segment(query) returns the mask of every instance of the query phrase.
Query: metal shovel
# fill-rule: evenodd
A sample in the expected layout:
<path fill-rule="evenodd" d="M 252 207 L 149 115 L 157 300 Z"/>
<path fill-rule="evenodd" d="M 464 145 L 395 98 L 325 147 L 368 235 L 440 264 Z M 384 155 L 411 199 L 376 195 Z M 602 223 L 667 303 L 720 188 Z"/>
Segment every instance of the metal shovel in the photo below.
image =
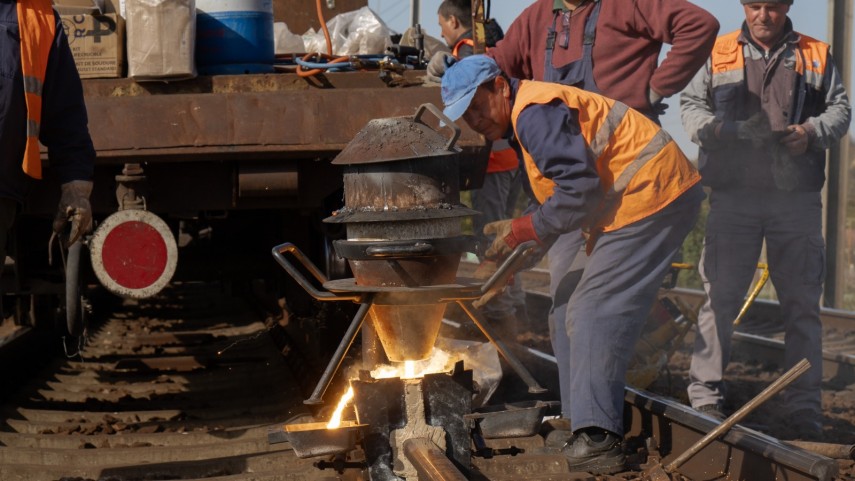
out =
<path fill-rule="evenodd" d="M 683 453 L 664 467 L 660 462 L 642 474 L 642 479 L 649 481 L 671 481 L 670 474 L 675 472 L 680 466 L 714 440 L 725 433 L 757 407 L 785 388 L 810 368 L 810 362 L 803 358 L 801 361 L 743 406 Z"/>

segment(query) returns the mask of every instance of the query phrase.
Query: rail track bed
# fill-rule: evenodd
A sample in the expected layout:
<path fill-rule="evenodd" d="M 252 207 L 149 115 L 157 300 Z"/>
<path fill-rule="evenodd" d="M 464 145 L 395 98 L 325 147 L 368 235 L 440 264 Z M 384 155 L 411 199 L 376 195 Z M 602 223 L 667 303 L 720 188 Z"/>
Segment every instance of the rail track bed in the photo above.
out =
<path fill-rule="evenodd" d="M 318 376 L 295 356 L 281 323 L 261 321 L 252 303 L 234 296 L 217 284 L 176 284 L 158 298 L 145 301 L 127 301 L 103 315 L 80 353 L 52 361 L 3 398 L 0 432 L 0 481 L 124 481 L 198 479 L 215 481 L 274 480 L 369 480 L 361 448 L 344 455 L 299 458 L 288 442 L 273 442 L 285 423 L 325 420 L 328 412 L 310 412 L 302 402 Z M 545 481 L 638 479 L 645 468 L 674 459 L 717 424 L 671 398 L 629 388 L 627 398 L 631 471 L 607 477 L 570 473 L 561 454 L 545 445 L 544 435 L 561 423 L 547 422 L 536 435 L 520 438 L 491 439 L 472 447 L 471 470 L 464 476 L 477 481 L 495 481 L 527 478 Z M 826 481 L 854 479 L 851 460 L 835 460 L 795 447 L 745 427 L 737 427 L 690 459 L 671 479 L 821 480 Z M 523 360 L 540 379 L 554 376 L 554 370 L 535 357 Z M 490 402 L 497 403 L 516 389 L 510 376 Z M 441 472 L 419 474 L 426 481 L 449 481 Z M 291 328 L 303 320 L 291 319 Z M 525 351 L 522 343 L 513 350 Z"/>
<path fill-rule="evenodd" d="M 196 479 L 259 480 L 303 479 L 306 472 L 315 472 L 311 463 L 295 458 L 287 445 L 269 445 L 267 439 L 268 426 L 305 414 L 298 385 L 266 330 L 246 304 L 207 285 L 186 285 L 173 289 L 168 296 L 144 302 L 125 302 L 98 327 L 80 354 L 53 362 L 2 404 L 3 425 L 0 434 L 0 477 L 3 481 Z"/>

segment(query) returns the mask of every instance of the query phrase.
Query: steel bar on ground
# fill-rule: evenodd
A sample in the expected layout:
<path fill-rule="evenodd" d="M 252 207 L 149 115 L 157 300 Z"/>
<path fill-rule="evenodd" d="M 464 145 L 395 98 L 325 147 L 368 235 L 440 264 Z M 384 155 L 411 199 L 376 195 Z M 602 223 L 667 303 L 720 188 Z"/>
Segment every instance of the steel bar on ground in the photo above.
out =
<path fill-rule="evenodd" d="M 725 433 L 738 422 L 757 407 L 775 395 L 795 380 L 810 368 L 810 363 L 804 358 L 792 368 L 716 427 L 689 449 L 664 467 L 665 471 L 671 473 L 675 471 L 679 466 L 698 452 L 715 439 Z"/>
<path fill-rule="evenodd" d="M 527 386 L 529 393 L 540 393 L 545 392 L 548 390 L 541 387 L 528 370 L 507 347 L 504 342 L 497 337 L 492 331 L 492 329 L 485 320 L 480 317 L 480 313 L 473 307 L 471 301 L 458 300 L 457 303 L 471 319 L 487 338 L 497 349 L 499 353 L 508 362 L 511 367 L 520 377 Z"/>
<path fill-rule="evenodd" d="M 404 454 L 413 465 L 417 472 L 421 481 L 466 481 L 467 479 L 434 443 L 424 438 L 411 438 L 403 442 Z"/>

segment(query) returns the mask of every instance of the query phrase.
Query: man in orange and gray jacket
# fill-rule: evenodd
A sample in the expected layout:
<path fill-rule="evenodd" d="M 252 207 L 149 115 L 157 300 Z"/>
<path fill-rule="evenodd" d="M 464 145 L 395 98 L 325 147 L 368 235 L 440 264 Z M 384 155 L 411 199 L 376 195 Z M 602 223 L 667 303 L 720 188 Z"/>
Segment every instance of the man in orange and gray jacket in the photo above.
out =
<path fill-rule="evenodd" d="M 443 78 L 441 91 L 446 114 L 452 121 L 462 117 L 472 129 L 492 140 L 507 139 L 519 150 L 536 203 L 523 216 L 487 226 L 497 236 L 486 255 L 502 258 L 523 242 L 534 240 L 547 249 L 560 235 L 581 229 L 588 234 L 589 259 L 578 285 L 569 302 L 570 357 L 569 368 L 571 389 L 570 410 L 574 433 L 563 449 L 572 470 L 598 474 L 620 472 L 626 465 L 622 448 L 625 375 L 632 352 L 661 282 L 683 240 L 693 226 L 703 196 L 698 173 L 666 132 L 645 116 L 622 103 L 575 87 L 505 78 L 492 58 L 481 55 L 464 58 L 449 68 Z"/>
<path fill-rule="evenodd" d="M 5 260 L 7 234 L 33 180 L 42 178 L 39 141 L 47 147 L 51 173 L 61 185 L 61 199 L 53 229 L 60 232 L 71 219 L 73 238 L 82 234 L 91 228 L 91 210 L 88 199 L 91 192 L 95 153 L 87 128 L 87 118 L 80 79 L 59 17 L 53 10 L 50 0 L 0 0 L 0 271 Z"/>
<path fill-rule="evenodd" d="M 785 370 L 806 357 L 813 367 L 788 389 L 786 398 L 798 437 L 820 439 L 822 361 L 819 307 L 824 271 L 821 192 L 825 179 L 825 151 L 847 132 L 851 114 L 848 98 L 832 60 L 829 45 L 794 31 L 787 14 L 792 0 L 742 1 L 746 20 L 741 29 L 718 38 L 706 66 L 699 71 L 682 95 L 681 107 L 684 126 L 700 150 L 699 164 L 704 184 L 712 190 L 700 270 L 708 297 L 701 311 L 690 373 L 689 397 L 693 407 L 718 419 L 724 419 L 725 384 L 723 378 L 729 360 L 733 324 L 752 280 L 764 241 L 772 280 L 780 300 L 786 333 Z"/>

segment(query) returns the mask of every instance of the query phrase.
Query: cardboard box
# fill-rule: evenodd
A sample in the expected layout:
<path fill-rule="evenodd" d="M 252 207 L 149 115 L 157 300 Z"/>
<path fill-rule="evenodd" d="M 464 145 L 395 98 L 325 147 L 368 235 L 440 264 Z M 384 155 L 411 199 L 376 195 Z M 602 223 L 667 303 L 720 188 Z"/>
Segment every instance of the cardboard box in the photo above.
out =
<path fill-rule="evenodd" d="M 195 0 L 126 0 L 125 5 L 128 33 L 128 76 L 137 80 L 176 80 L 192 78 L 197 75 L 194 58 L 196 23 Z"/>
<path fill-rule="evenodd" d="M 81 78 L 114 78 L 123 76 L 124 48 L 124 20 L 116 13 L 98 13 L 98 9 L 75 6 L 55 5 L 61 17 L 63 28 L 65 32 Z"/>

